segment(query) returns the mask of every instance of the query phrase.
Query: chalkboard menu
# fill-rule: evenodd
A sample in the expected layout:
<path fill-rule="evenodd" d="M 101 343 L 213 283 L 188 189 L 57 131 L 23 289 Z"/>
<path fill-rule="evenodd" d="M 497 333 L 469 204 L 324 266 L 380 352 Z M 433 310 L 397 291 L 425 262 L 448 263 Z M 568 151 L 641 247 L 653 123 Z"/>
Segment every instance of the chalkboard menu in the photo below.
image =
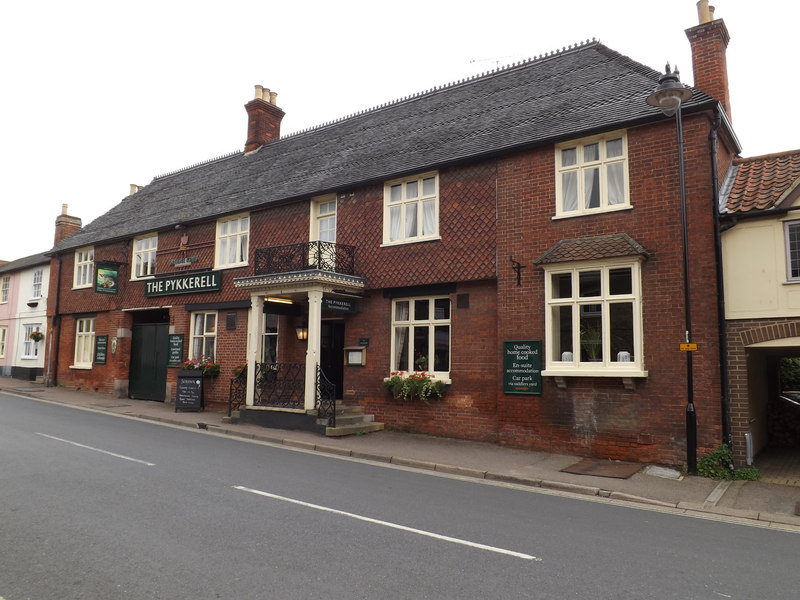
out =
<path fill-rule="evenodd" d="M 178 380 L 177 391 L 175 401 L 175 412 L 182 410 L 188 410 L 199 411 L 203 410 L 203 377 L 200 371 L 196 370 L 183 370 L 178 372 Z"/>
<path fill-rule="evenodd" d="M 168 339 L 168 367 L 180 367 L 183 362 L 183 354 L 184 334 L 169 334 Z"/>
<path fill-rule="evenodd" d="M 108 341 L 108 335 L 96 335 L 95 338 L 94 364 L 98 364 L 101 365 L 106 364 L 107 359 Z"/>
<path fill-rule="evenodd" d="M 542 391 L 541 370 L 541 341 L 505 341 L 503 351 L 503 393 L 511 394 L 541 395 Z"/>

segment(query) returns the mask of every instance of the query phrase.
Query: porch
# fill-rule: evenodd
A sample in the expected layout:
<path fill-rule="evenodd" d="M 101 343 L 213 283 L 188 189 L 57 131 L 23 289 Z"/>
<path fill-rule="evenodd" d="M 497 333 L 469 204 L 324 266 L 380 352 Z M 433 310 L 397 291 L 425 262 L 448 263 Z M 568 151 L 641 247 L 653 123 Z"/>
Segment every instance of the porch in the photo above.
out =
<path fill-rule="evenodd" d="M 234 279 L 234 286 L 251 291 L 251 306 L 248 320 L 247 377 L 231 383 L 230 412 L 238 409 L 241 419 L 271 427 L 312 430 L 331 435 L 340 435 L 382 429 L 384 425 L 376 423 L 358 407 L 346 408 L 336 404 L 342 393 L 342 382 L 322 362 L 323 311 L 342 306 L 355 306 L 355 300 L 363 297 L 364 279 L 356 274 L 355 247 L 330 242 L 314 241 L 255 249 L 254 276 Z M 292 336 L 288 346 L 281 349 L 279 358 L 269 355 L 264 346 L 265 318 L 276 311 L 302 321 L 295 340 Z M 299 357 L 305 354 L 305 362 L 291 361 L 292 355 Z"/>

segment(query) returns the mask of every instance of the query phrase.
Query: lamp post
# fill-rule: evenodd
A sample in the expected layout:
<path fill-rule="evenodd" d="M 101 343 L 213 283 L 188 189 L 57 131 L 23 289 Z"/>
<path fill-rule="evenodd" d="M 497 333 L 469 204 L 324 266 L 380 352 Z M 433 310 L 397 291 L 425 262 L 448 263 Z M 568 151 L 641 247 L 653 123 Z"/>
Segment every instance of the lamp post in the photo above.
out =
<path fill-rule="evenodd" d="M 685 333 L 687 376 L 686 430 L 687 443 L 687 465 L 689 474 L 695 474 L 697 467 L 697 430 L 696 415 L 693 396 L 693 377 L 691 341 L 692 331 L 688 245 L 687 213 L 685 183 L 684 148 L 681 105 L 692 97 L 692 90 L 681 83 L 678 69 L 672 72 L 668 63 L 664 74 L 660 77 L 658 86 L 647 99 L 647 103 L 658 108 L 668 117 L 675 115 L 676 119 L 679 177 L 683 259 Z"/>

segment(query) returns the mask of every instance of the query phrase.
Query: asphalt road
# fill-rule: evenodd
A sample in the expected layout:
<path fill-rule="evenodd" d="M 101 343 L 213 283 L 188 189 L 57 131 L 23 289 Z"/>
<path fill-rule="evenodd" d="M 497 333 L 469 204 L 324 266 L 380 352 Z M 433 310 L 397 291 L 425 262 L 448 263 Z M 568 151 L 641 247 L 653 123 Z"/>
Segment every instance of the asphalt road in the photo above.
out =
<path fill-rule="evenodd" d="M 796 599 L 800 583 L 797 566 L 800 537 L 795 533 L 690 517 L 596 501 L 269 446 L 0 394 L 0 599 L 232 599 L 471 598 L 745 599 Z"/>

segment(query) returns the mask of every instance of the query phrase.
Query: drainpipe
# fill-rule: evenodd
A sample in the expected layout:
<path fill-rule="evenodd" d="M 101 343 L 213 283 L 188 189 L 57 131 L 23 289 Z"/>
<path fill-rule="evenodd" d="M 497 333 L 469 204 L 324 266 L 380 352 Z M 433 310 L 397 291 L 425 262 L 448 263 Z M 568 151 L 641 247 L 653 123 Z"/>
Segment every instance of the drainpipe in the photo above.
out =
<path fill-rule="evenodd" d="M 52 387 L 57 384 L 57 369 L 59 354 L 60 343 L 54 341 L 54 337 L 57 341 L 60 336 L 60 289 L 62 265 L 62 256 L 57 254 L 58 264 L 56 279 L 55 301 L 54 312 L 51 323 L 51 331 L 48 337 L 49 339 L 48 361 L 47 372 L 45 378 L 45 387 Z M 56 365 L 56 369 L 52 369 L 54 361 Z M 55 352 L 55 358 L 53 358 L 53 352 Z"/>
<path fill-rule="evenodd" d="M 721 228 L 719 205 L 719 178 L 717 166 L 717 145 L 718 137 L 717 132 L 721 122 L 718 106 L 715 110 L 713 123 L 708 137 L 711 168 L 712 174 L 712 188 L 714 223 L 715 252 L 717 281 L 718 321 L 720 356 L 720 372 L 722 393 L 721 400 L 721 413 L 723 442 L 732 450 L 730 420 L 729 385 L 727 347 L 728 342 L 725 315 L 725 303 L 722 261 Z"/>

